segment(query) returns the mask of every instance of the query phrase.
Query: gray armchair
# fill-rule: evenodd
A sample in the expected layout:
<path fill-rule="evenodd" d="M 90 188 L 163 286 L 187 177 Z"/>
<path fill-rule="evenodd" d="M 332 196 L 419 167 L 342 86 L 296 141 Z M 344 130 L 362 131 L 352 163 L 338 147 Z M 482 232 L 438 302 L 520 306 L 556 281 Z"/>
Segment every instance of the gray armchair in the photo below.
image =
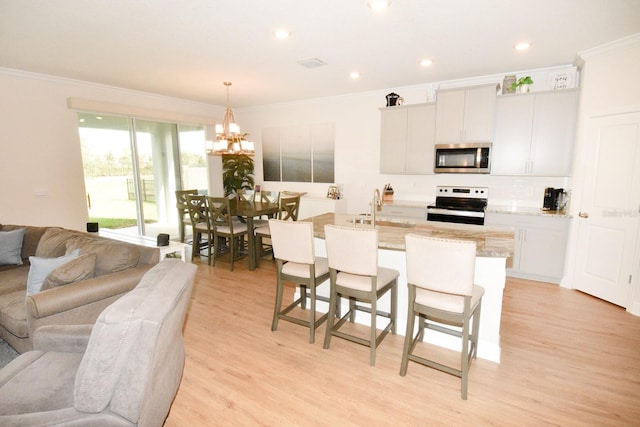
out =
<path fill-rule="evenodd" d="M 180 383 L 184 364 L 184 346 L 182 332 L 197 266 L 168 258 L 149 270 L 134 289 L 105 309 L 100 315 L 95 325 L 47 326 L 37 329 L 34 338 L 34 350 L 24 353 L 0 371 L 0 426 L 161 426 L 166 418 Z"/>

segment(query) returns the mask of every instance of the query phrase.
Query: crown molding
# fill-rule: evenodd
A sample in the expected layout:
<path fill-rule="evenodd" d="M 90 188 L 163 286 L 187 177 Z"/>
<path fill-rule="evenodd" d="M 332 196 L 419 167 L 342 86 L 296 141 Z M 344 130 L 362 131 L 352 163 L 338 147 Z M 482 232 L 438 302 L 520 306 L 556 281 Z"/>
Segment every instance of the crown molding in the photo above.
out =
<path fill-rule="evenodd" d="M 628 48 L 631 47 L 640 46 L 640 32 L 632 35 L 585 50 L 578 53 L 578 57 L 585 59 L 595 56 L 601 55 L 610 52 Z"/>

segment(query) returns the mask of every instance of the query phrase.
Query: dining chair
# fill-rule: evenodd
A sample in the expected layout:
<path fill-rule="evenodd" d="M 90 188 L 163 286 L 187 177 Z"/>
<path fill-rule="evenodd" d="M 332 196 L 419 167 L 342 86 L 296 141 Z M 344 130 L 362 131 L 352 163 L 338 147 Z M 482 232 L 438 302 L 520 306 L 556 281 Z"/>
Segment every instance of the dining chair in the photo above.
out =
<path fill-rule="evenodd" d="M 239 199 L 245 201 L 253 202 L 255 199 L 255 190 L 242 189 L 238 190 L 237 194 Z"/>
<path fill-rule="evenodd" d="M 287 193 L 275 192 L 263 192 L 262 200 L 266 202 L 277 203 L 279 207 L 277 219 L 297 221 L 299 204 L 300 204 L 300 195 L 295 196 L 285 195 Z M 270 235 L 269 222 L 265 223 L 258 223 L 255 229 L 256 249 L 256 257 L 259 259 L 270 253 L 273 255 L 273 251 L 270 242 Z M 283 211 L 288 213 L 283 215 Z"/>
<path fill-rule="evenodd" d="M 280 191 L 261 191 L 261 198 L 260 202 L 265 203 L 271 203 L 279 205 L 280 195 Z M 255 228 L 263 226 L 268 226 L 269 219 L 274 218 L 279 216 L 279 213 L 273 214 L 267 216 L 263 216 L 260 218 L 254 219 L 254 224 Z"/>
<path fill-rule="evenodd" d="M 481 305 L 484 288 L 474 284 L 476 249 L 476 242 L 436 238 L 409 234 L 405 236 L 408 291 L 409 290 L 407 322 L 400 372 L 405 377 L 409 360 L 460 377 L 462 382 L 461 391 L 461 398 L 467 400 L 468 374 L 471 359 L 476 358 L 480 321 Z M 425 328 L 461 338 L 461 360 L 460 369 L 427 358 L 423 352 L 420 356 L 414 352 L 417 344 L 423 340 Z M 418 331 L 414 338 L 414 320 L 417 316 Z"/>
<path fill-rule="evenodd" d="M 279 201 L 280 205 L 279 219 L 296 221 L 298 220 L 298 216 L 301 198 L 300 194 L 285 193 L 281 193 Z"/>
<path fill-rule="evenodd" d="M 202 249 L 206 244 L 207 250 L 207 257 L 208 263 L 211 263 L 212 255 L 213 233 L 212 223 L 210 219 L 207 201 L 207 196 L 187 194 L 185 197 L 192 227 L 192 232 L 193 236 L 191 262 L 195 259 L 196 255 L 200 255 Z M 204 235 L 207 238 L 206 243 L 202 241 Z"/>
<path fill-rule="evenodd" d="M 327 312 L 317 319 L 316 306 L 316 300 L 329 301 L 326 297 L 317 296 L 316 287 L 329 279 L 329 271 L 327 258 L 315 257 L 313 223 L 287 221 L 270 218 L 269 223 L 274 256 L 276 261 L 276 273 L 277 281 L 276 298 L 271 330 L 276 332 L 279 319 L 309 327 L 309 342 L 314 344 L 316 328 L 327 319 Z M 282 308 L 284 281 L 292 282 L 300 287 L 299 297 L 284 308 Z M 295 308 L 299 306 L 302 310 L 306 309 L 306 300 L 310 299 L 309 314 L 308 320 L 288 314 Z"/>
<path fill-rule="evenodd" d="M 330 275 L 330 296 L 328 320 L 324 343 L 324 349 L 329 348 L 332 335 L 341 338 L 370 347 L 370 366 L 375 365 L 377 347 L 389 332 L 395 335 L 396 331 L 397 285 L 399 274 L 397 270 L 378 266 L 378 237 L 377 230 L 373 228 L 352 228 L 333 225 L 325 225 L 325 239 Z M 339 330 L 346 321 L 355 322 L 356 311 L 370 313 L 370 330 L 368 339 Z M 335 323 L 335 311 L 342 298 L 349 299 L 349 311 Z M 389 311 L 380 310 L 378 306 L 379 299 L 390 291 L 390 306 Z M 390 319 L 383 330 L 378 335 L 377 316 Z"/>
<path fill-rule="evenodd" d="M 210 260 L 210 265 L 214 266 L 217 257 L 228 248 L 230 260 L 230 271 L 233 271 L 234 261 L 240 257 L 240 249 L 244 248 L 244 239 L 248 231 L 246 223 L 235 221 L 230 208 L 231 199 L 224 197 L 217 197 L 207 196 L 208 206 L 213 232 L 213 256 Z M 225 247 L 220 246 L 222 242 L 225 242 Z"/>
<path fill-rule="evenodd" d="M 191 224 L 190 216 L 188 210 L 186 195 L 198 195 L 198 189 L 190 189 L 188 190 L 175 190 L 176 203 L 176 207 L 178 212 L 179 232 L 180 242 L 184 243 L 185 239 L 186 230 L 186 226 Z"/>

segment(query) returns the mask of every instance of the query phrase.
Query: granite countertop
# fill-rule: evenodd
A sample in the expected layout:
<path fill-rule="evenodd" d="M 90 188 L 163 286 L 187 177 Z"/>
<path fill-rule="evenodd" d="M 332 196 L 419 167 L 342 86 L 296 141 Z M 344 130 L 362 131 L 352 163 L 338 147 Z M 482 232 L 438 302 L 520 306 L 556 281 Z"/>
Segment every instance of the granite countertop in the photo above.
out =
<path fill-rule="evenodd" d="M 572 218 L 568 211 L 564 210 L 550 211 L 540 209 L 542 208 L 526 207 L 517 207 L 494 205 L 489 205 L 486 210 L 487 213 L 511 214 L 518 215 L 541 216 L 547 217 Z"/>
<path fill-rule="evenodd" d="M 512 228 L 506 227 L 496 227 L 449 223 L 432 222 L 424 220 L 406 221 L 378 216 L 376 220 L 387 224 L 376 224 L 380 249 L 398 250 L 405 251 L 405 235 L 409 233 L 434 237 L 475 241 L 477 245 L 477 256 L 483 257 L 506 258 L 514 257 L 514 232 Z M 324 225 L 331 224 L 345 226 L 354 226 L 353 221 L 357 215 L 327 213 L 303 220 L 314 222 L 314 237 L 324 239 Z M 356 228 L 368 228 L 372 225 L 356 224 Z M 399 225 L 389 225 L 390 221 Z"/>
<path fill-rule="evenodd" d="M 396 200 L 386 200 L 382 199 L 382 205 L 385 205 L 399 207 L 412 207 L 425 208 L 431 203 L 424 201 L 418 201 Z"/>

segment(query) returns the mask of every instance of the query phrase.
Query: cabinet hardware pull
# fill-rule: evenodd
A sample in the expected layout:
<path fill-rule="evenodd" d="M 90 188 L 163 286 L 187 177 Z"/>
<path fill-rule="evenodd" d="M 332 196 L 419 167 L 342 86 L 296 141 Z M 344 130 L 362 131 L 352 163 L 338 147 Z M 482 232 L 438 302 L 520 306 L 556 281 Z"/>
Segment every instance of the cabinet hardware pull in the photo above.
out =
<path fill-rule="evenodd" d="M 586 212 L 580 212 L 579 215 L 580 218 L 588 218 L 589 216 L 590 215 Z"/>

